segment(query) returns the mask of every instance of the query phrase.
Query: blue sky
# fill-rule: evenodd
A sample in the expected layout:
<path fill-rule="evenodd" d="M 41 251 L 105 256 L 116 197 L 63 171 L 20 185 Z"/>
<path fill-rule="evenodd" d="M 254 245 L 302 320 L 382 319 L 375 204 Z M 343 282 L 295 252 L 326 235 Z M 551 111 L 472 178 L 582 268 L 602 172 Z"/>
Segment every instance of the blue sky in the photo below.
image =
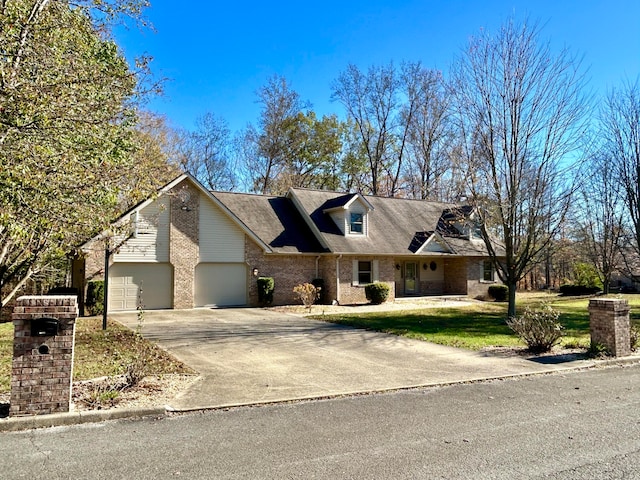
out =
<path fill-rule="evenodd" d="M 233 132 L 255 122 L 259 112 L 255 92 L 273 75 L 283 75 L 304 100 L 309 100 L 318 115 L 335 113 L 343 117 L 341 105 L 330 102 L 331 83 L 350 62 L 364 68 L 389 62 L 420 61 L 427 67 L 446 71 L 471 36 L 483 29 L 494 31 L 510 16 L 537 20 L 543 25 L 542 38 L 548 39 L 554 49 L 566 47 L 581 58 L 593 91 L 597 96 L 626 79 L 635 80 L 640 73 L 640 2 L 636 0 L 582 1 L 430 0 L 370 0 L 307 2 L 292 1 L 183 2 L 151 0 L 152 4 L 144 15 L 154 24 L 155 31 L 118 28 L 115 39 L 129 58 L 146 53 L 153 57 L 152 69 L 157 76 L 167 78 L 164 96 L 153 99 L 148 108 L 166 116 L 174 127 L 193 128 L 196 118 L 210 112 L 225 119 Z"/>

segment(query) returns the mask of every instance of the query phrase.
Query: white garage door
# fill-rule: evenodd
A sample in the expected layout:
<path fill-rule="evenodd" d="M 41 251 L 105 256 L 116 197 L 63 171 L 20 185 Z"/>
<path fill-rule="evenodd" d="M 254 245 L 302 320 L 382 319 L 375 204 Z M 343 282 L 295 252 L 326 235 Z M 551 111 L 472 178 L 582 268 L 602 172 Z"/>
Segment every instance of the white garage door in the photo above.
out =
<path fill-rule="evenodd" d="M 246 305 L 247 301 L 247 273 L 245 264 L 235 263 L 201 263 L 196 266 L 195 281 L 195 306 L 202 306 L 213 305 L 220 306 L 233 306 Z"/>
<path fill-rule="evenodd" d="M 172 308 L 173 274 L 172 266 L 167 263 L 115 263 L 109 268 L 109 311 L 119 311 L 136 310 L 140 296 L 144 309 L 165 309 Z"/>

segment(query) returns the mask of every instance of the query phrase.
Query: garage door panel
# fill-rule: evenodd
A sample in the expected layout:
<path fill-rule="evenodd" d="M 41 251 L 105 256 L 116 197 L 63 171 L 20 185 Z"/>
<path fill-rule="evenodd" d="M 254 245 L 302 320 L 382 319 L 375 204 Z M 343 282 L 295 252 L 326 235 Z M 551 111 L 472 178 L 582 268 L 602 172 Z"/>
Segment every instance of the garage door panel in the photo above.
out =
<path fill-rule="evenodd" d="M 110 268 L 109 281 L 109 307 L 110 311 L 134 310 L 138 307 L 139 297 L 145 309 L 163 309 L 172 308 L 173 270 L 170 264 L 156 263 L 116 263 Z"/>
<path fill-rule="evenodd" d="M 222 306 L 235 306 L 246 305 L 247 301 L 247 272 L 245 263 L 202 263 L 196 266 L 195 281 L 195 302 L 196 306 L 205 306 L 209 305 Z"/>

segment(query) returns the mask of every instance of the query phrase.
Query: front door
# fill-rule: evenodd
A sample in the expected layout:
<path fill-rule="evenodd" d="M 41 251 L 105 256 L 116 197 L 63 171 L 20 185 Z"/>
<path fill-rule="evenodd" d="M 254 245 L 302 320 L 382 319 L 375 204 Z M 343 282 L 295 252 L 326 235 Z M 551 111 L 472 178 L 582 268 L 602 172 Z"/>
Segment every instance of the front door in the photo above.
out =
<path fill-rule="evenodd" d="M 405 295 L 417 294 L 418 290 L 418 281 L 417 274 L 418 276 L 417 263 L 415 262 L 406 262 L 404 266 L 404 291 Z"/>

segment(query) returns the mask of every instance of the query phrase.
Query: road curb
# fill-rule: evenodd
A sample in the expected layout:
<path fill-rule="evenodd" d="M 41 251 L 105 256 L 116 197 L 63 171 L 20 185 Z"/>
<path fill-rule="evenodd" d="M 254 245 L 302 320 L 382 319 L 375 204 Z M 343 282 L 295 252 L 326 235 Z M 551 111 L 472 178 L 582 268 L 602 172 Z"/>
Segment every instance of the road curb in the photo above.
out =
<path fill-rule="evenodd" d="M 635 364 L 640 364 L 640 356 L 612 359 L 594 359 L 586 363 L 553 369 L 480 377 L 458 380 L 436 382 L 367 390 L 361 390 L 331 394 L 307 396 L 259 401 L 231 403 L 218 405 L 180 408 L 181 407 L 166 406 L 167 414 L 184 414 L 196 412 L 226 410 L 237 408 L 256 407 L 313 401 L 318 401 L 398 392 L 459 385 L 524 378 L 534 376 L 560 374 L 604 367 L 612 367 Z"/>
<path fill-rule="evenodd" d="M 630 357 L 605 359 L 595 359 L 588 363 L 570 366 L 565 368 L 474 378 L 455 381 L 445 381 L 372 390 L 347 392 L 341 393 L 265 401 L 258 401 L 189 408 L 178 408 L 170 406 L 160 407 L 147 407 L 86 411 L 19 417 L 0 418 L 0 432 L 7 432 L 59 426 L 66 426 L 120 419 L 134 419 L 155 416 L 165 416 L 169 414 L 184 414 L 194 412 L 224 410 L 255 406 L 265 406 L 309 401 L 324 400 L 407 391 L 428 388 L 440 387 L 522 378 L 531 376 L 563 373 L 598 368 L 640 364 L 640 355 L 635 355 Z"/>
<path fill-rule="evenodd" d="M 0 432 L 7 432 L 41 428 L 47 428 L 57 426 L 66 426 L 128 418 L 132 419 L 150 416 L 163 416 L 167 413 L 165 407 L 145 407 L 141 408 L 130 408 L 103 410 L 83 411 L 50 414 L 18 417 L 11 417 L 0 419 Z"/>

